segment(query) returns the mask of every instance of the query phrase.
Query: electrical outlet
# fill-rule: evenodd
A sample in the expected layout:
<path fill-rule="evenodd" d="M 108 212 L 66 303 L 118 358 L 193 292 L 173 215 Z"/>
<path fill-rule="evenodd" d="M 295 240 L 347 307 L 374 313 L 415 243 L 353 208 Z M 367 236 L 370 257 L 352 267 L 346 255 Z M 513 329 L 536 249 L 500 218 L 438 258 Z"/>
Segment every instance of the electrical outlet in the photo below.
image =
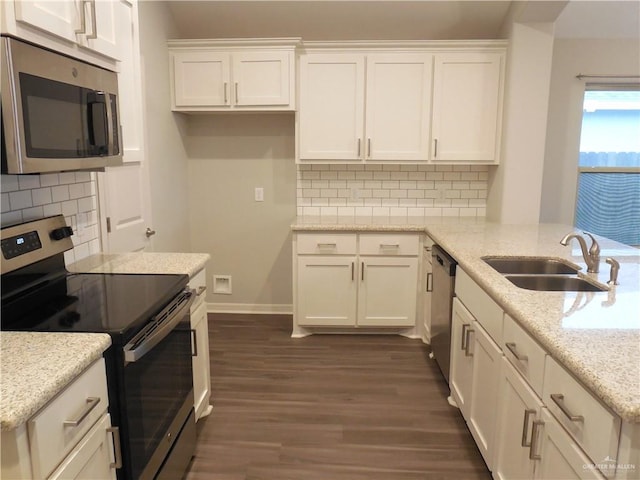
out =
<path fill-rule="evenodd" d="M 263 202 L 264 200 L 264 188 L 262 187 L 256 187 L 254 191 L 254 198 L 256 202 Z"/>
<path fill-rule="evenodd" d="M 232 294 L 232 284 L 231 275 L 213 275 L 213 294 Z"/>

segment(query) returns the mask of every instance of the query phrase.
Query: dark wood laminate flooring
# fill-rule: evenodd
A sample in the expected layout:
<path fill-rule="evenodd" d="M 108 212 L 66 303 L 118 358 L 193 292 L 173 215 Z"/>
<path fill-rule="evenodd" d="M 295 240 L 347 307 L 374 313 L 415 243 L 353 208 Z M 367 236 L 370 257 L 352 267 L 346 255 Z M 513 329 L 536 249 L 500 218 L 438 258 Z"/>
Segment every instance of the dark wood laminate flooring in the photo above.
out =
<path fill-rule="evenodd" d="M 428 358 L 429 348 L 419 341 L 391 335 L 316 335 L 300 339 L 290 339 L 291 316 L 209 314 L 213 413 L 198 423 L 198 443 L 186 480 L 364 480 L 491 479 L 490 475 L 458 410 L 447 404 L 448 388 L 435 363 Z"/>

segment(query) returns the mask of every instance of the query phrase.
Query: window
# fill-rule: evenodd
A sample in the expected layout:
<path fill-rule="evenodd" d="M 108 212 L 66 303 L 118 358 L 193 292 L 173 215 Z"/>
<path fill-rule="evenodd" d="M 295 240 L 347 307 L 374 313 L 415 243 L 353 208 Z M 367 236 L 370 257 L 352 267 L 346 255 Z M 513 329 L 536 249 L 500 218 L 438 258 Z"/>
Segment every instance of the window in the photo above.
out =
<path fill-rule="evenodd" d="M 610 86 L 606 89 L 588 86 L 584 99 L 575 221 L 576 227 L 631 245 L 640 246 L 640 85 L 633 90 L 614 89 Z"/>

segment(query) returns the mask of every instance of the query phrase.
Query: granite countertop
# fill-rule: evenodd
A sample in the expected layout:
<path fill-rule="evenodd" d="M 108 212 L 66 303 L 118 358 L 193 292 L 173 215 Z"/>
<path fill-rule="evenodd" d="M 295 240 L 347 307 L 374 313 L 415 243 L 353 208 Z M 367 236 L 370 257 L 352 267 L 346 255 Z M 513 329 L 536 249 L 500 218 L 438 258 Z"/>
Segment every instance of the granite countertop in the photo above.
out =
<path fill-rule="evenodd" d="M 74 379 L 95 361 L 103 356 L 103 352 L 112 344 L 109 334 L 85 333 L 72 333 L 8 332 L 2 331 L 0 335 L 0 430 L 5 431 L 12 430 L 23 424 Z"/>
<path fill-rule="evenodd" d="M 292 226 L 293 231 L 323 230 L 340 231 L 423 231 L 452 255 L 463 269 L 515 320 L 521 325 L 560 363 L 624 420 L 636 423 L 640 423 L 640 250 L 597 236 L 601 249 L 600 274 L 580 273 L 590 279 L 605 286 L 609 278 L 609 267 L 605 262 L 606 257 L 613 257 L 620 262 L 619 285 L 602 292 L 554 292 L 532 291 L 518 288 L 482 260 L 482 256 L 548 256 L 567 260 L 581 267 L 581 273 L 587 270 L 578 244 L 574 239 L 568 247 L 560 245 L 559 240 L 575 227 L 559 224 L 505 225 L 488 222 L 481 218 L 430 217 L 400 218 L 339 218 L 299 217 Z"/>
<path fill-rule="evenodd" d="M 205 267 L 206 263 L 210 258 L 210 254 L 196 253 L 177 253 L 169 252 L 165 253 L 147 252 L 134 252 L 118 254 L 96 254 L 67 266 L 68 271 L 79 273 L 111 273 L 164 274 L 187 274 L 192 277 Z"/>

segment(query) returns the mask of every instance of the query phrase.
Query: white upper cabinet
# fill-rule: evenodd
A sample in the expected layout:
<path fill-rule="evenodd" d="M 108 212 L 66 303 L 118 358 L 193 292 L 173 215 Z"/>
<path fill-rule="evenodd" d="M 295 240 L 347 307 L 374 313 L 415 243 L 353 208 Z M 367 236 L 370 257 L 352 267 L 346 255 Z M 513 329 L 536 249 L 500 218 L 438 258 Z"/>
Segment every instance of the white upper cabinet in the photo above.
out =
<path fill-rule="evenodd" d="M 109 59 L 119 60 L 117 40 L 119 24 L 127 20 L 119 15 L 120 0 L 14 0 L 3 2 L 3 33 L 8 33 L 43 46 L 89 61 L 96 63 L 93 53 Z M 98 64 L 105 66 L 99 59 Z"/>
<path fill-rule="evenodd" d="M 169 42 L 171 65 L 172 107 L 174 111 L 190 112 L 223 111 L 290 111 L 295 109 L 295 39 L 284 39 L 280 42 L 253 40 L 239 41 L 235 44 L 227 41 L 205 41 L 173 40 Z"/>
<path fill-rule="evenodd" d="M 499 53 L 444 53 L 435 56 L 432 125 L 432 160 L 436 162 L 457 163 L 499 163 L 499 146 L 502 112 L 502 69 L 503 55 Z"/>
<path fill-rule="evenodd" d="M 299 160 L 383 161 L 426 161 L 428 157 L 428 145 L 432 55 L 426 54 L 383 53 L 379 54 L 316 53 L 301 56 L 300 75 Z"/>
<path fill-rule="evenodd" d="M 316 54 L 301 56 L 300 61 L 299 153 L 300 160 L 361 160 L 363 151 L 364 103 L 365 96 L 364 85 L 365 59 L 363 55 L 337 54 Z"/>
<path fill-rule="evenodd" d="M 429 129 L 429 118 L 431 95 L 432 59 L 429 54 L 376 54 L 367 56 L 366 111 L 366 160 L 414 160 L 421 161 L 428 159 Z"/>

